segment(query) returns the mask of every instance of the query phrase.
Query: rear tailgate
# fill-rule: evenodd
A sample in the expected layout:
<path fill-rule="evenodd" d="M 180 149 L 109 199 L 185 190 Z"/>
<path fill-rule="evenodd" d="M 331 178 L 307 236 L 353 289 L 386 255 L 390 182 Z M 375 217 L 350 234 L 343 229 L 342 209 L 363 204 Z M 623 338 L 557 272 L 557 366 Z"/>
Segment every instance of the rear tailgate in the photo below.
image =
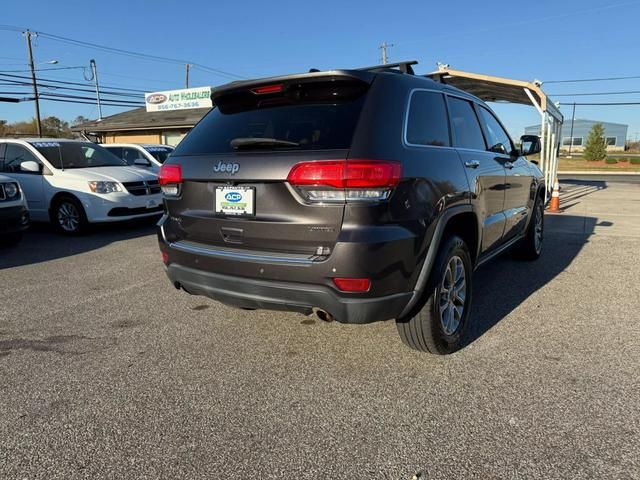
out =
<path fill-rule="evenodd" d="M 179 145 L 166 163 L 181 165 L 182 177 L 180 196 L 175 199 L 167 198 L 169 221 L 167 226 L 173 239 L 208 245 L 255 251 L 264 251 L 311 255 L 328 254 L 334 246 L 342 224 L 344 202 L 308 202 L 286 180 L 294 166 L 300 163 L 328 160 L 346 160 L 369 84 L 352 78 L 334 77 L 287 81 L 266 85 L 251 85 L 229 91 L 214 99 L 216 106 Z"/>

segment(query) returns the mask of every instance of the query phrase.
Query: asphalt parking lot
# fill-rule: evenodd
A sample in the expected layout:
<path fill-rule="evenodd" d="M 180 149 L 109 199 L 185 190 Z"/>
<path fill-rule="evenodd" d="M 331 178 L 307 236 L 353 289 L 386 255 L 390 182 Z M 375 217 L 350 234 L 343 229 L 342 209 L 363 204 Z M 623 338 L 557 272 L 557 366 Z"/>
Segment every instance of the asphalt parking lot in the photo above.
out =
<path fill-rule="evenodd" d="M 0 477 L 10 479 L 137 478 L 294 479 L 409 479 L 418 472 L 423 479 L 479 478 L 640 479 L 640 184 L 566 180 L 563 186 L 562 215 L 547 216 L 545 252 L 537 263 L 520 263 L 506 255 L 477 271 L 474 285 L 473 340 L 464 350 L 445 358 L 415 353 L 402 346 L 392 322 L 361 326 L 326 323 L 294 314 L 236 310 L 174 290 L 165 277 L 151 224 L 111 227 L 77 239 L 63 238 L 38 225 L 16 248 L 0 250 Z"/>

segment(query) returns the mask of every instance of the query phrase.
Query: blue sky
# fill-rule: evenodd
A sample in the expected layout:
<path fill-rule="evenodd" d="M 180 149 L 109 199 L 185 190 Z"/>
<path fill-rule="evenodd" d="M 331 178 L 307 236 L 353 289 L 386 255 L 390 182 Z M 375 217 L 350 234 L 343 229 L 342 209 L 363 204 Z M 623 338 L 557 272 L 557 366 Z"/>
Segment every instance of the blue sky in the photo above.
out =
<path fill-rule="evenodd" d="M 186 60 L 249 78 L 309 70 L 379 64 L 379 45 L 383 40 L 396 45 L 389 50 L 390 61 L 416 58 L 420 74 L 434 70 L 437 62 L 449 63 L 453 68 L 514 78 L 549 80 L 640 75 L 638 21 L 640 17 L 640 1 L 549 1 L 524 2 L 511 0 L 446 2 L 406 1 L 383 2 L 325 0 L 321 2 L 289 1 L 167 1 L 111 0 L 107 2 L 33 0 L 29 2 L 4 1 L 0 23 L 113 47 Z M 36 63 L 56 59 L 59 65 L 42 65 L 38 68 L 87 65 L 91 57 L 96 60 L 101 83 L 116 87 L 136 88 L 151 91 L 184 87 L 184 66 L 118 55 L 38 37 L 34 45 Z M 620 107 L 578 107 L 575 116 L 630 124 L 629 137 L 640 136 L 640 105 Z M 26 41 L 19 32 L 0 29 L 0 71 L 26 69 Z M 640 78 L 635 80 L 566 84 L 549 84 L 544 87 L 549 95 L 617 91 L 640 91 Z M 514 135 L 521 135 L 524 126 L 540 121 L 533 108 L 523 106 L 493 105 Z M 96 118 L 96 106 L 42 102 L 42 116 L 55 115 L 70 121 L 78 115 Z M 21 120 L 33 117 L 33 103 L 14 104 L 0 103 L 0 119 Z M 194 67 L 191 71 L 191 86 L 218 85 L 230 79 Z M 640 101 L 640 94 L 585 97 L 553 97 L 556 101 Z M 42 71 L 41 77 L 84 82 L 82 69 Z M 116 107 L 104 107 L 105 116 L 122 110 Z M 571 107 L 561 107 L 566 117 L 571 117 Z"/>

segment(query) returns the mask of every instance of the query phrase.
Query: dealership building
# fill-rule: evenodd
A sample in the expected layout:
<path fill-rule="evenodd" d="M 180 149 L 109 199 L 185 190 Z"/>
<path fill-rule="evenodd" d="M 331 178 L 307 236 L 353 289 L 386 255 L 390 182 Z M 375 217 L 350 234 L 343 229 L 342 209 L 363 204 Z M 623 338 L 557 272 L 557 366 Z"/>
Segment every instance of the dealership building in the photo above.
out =
<path fill-rule="evenodd" d="M 143 107 L 102 118 L 104 119 L 84 123 L 73 127 L 72 130 L 83 134 L 89 138 L 100 143 L 143 143 L 177 145 L 186 134 L 211 108 L 204 108 L 149 112 Z"/>
<path fill-rule="evenodd" d="M 145 94 L 145 107 L 135 109 L 75 126 L 71 129 L 92 140 L 101 143 L 119 143 L 158 144 L 177 145 L 190 130 L 213 106 L 211 98 L 212 87 L 205 86 L 195 88 L 157 92 Z"/>
<path fill-rule="evenodd" d="M 572 128 L 572 121 L 566 121 L 562 127 L 561 150 L 568 150 L 569 148 L 573 151 L 579 152 L 583 150 L 586 144 L 587 138 L 593 126 L 598 123 L 603 125 L 606 142 L 608 151 L 624 151 L 628 129 L 628 125 L 608 122 L 582 119 L 574 119 Z M 540 135 L 540 125 L 525 127 L 525 135 Z"/>

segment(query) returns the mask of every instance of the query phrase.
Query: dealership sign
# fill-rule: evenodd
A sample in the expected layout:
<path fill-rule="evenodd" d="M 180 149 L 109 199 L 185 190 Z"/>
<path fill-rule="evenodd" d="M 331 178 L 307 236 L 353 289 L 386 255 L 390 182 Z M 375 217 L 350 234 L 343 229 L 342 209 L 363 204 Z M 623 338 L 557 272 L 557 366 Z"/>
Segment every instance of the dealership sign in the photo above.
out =
<path fill-rule="evenodd" d="M 146 111 L 149 112 L 179 110 L 185 109 L 208 108 L 212 108 L 211 93 L 211 87 L 196 88 L 168 91 L 149 93 L 145 94 Z"/>

